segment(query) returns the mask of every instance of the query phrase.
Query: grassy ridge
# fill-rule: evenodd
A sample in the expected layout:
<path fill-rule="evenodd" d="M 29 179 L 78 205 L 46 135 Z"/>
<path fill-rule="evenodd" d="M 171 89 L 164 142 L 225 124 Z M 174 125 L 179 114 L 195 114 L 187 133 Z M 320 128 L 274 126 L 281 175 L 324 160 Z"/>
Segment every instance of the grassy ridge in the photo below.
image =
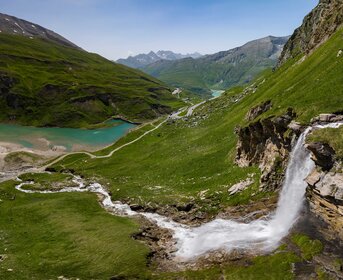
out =
<path fill-rule="evenodd" d="M 159 115 L 170 112 L 184 104 L 172 96 L 170 89 L 159 81 L 139 71 L 109 61 L 98 55 L 72 48 L 60 46 L 40 39 L 31 39 L 21 36 L 0 34 L 0 87 L 2 94 L 0 98 L 0 104 L 2 109 L 0 113 L 0 121 L 5 122 L 11 120 L 24 124 L 37 125 L 49 125 L 78 127 L 100 122 L 114 115 L 121 115 L 132 120 L 140 121 L 154 118 Z"/>

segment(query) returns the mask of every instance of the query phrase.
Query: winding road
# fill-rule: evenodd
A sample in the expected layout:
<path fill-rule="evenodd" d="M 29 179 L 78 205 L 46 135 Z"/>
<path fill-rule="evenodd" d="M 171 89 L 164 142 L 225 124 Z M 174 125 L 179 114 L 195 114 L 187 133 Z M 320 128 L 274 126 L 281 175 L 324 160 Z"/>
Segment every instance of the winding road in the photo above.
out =
<path fill-rule="evenodd" d="M 135 139 L 116 148 L 115 148 L 106 155 L 97 156 L 90 152 L 84 151 L 67 153 L 60 156 L 55 159 L 47 164 L 43 165 L 44 166 L 30 168 L 23 170 L 13 172 L 6 174 L 9 176 L 4 176 L 0 178 L 0 182 L 8 180 L 14 179 L 22 174 L 27 173 L 41 173 L 45 171 L 49 167 L 57 163 L 62 160 L 68 156 L 72 155 L 83 154 L 88 156 L 92 159 L 96 159 L 107 158 L 111 157 L 113 154 L 126 147 L 140 140 L 149 134 L 160 128 L 163 125 L 169 120 L 183 118 L 179 115 L 187 111 L 186 117 L 192 116 L 194 110 L 198 107 L 207 101 L 203 101 L 190 107 L 183 108 L 176 112 L 168 116 L 168 117 L 153 128 L 145 132 L 141 135 Z M 153 125 L 153 122 L 145 124 L 147 125 Z"/>

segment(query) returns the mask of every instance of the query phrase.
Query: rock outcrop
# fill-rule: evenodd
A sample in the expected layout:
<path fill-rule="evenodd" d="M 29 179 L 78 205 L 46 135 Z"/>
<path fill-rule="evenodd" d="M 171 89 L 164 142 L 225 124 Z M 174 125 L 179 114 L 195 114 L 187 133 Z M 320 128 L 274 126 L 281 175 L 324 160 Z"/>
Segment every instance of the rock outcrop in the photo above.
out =
<path fill-rule="evenodd" d="M 289 126 L 295 116 L 295 114 L 292 109 L 288 109 L 287 113 L 278 117 L 271 117 L 260 120 L 245 127 L 235 129 L 239 139 L 238 141 L 237 148 L 236 163 L 241 167 L 246 167 L 254 164 L 258 164 L 262 172 L 260 188 L 263 190 L 274 190 L 279 187 L 283 179 L 284 174 L 284 170 L 287 164 L 287 160 L 290 150 L 291 152 L 292 133 L 285 133 L 289 130 Z"/>
<path fill-rule="evenodd" d="M 334 171 L 326 172 L 316 169 L 312 172 L 306 180 L 309 186 L 307 190 L 307 198 L 309 202 L 311 212 L 328 224 L 328 231 L 325 232 L 329 239 L 334 239 L 339 238 L 343 241 L 343 173 L 339 173 L 343 171 L 341 164 L 338 168 L 338 172 Z"/>
<path fill-rule="evenodd" d="M 342 122 L 343 120 L 343 115 L 340 113 L 342 112 L 339 112 L 335 114 L 320 114 L 319 116 L 312 119 L 311 122 L 313 125 L 320 124 L 326 124 L 336 122 Z"/>
<path fill-rule="evenodd" d="M 343 23 L 343 0 L 320 0 L 319 4 L 305 17 L 301 26 L 297 29 L 295 31 L 285 46 L 282 53 L 279 61 L 279 65 L 283 64 L 288 59 L 303 54 L 309 54 L 333 35 Z"/>
<path fill-rule="evenodd" d="M 260 115 L 269 110 L 272 106 L 272 104 L 270 100 L 269 100 L 265 102 L 252 108 L 248 113 L 246 117 L 247 120 L 250 121 L 254 120 L 255 119 Z"/>
<path fill-rule="evenodd" d="M 335 160 L 335 153 L 334 149 L 327 144 L 325 143 L 315 142 L 317 143 L 310 143 L 307 147 L 312 153 L 312 158 L 315 162 L 317 166 L 321 167 L 324 171 L 328 171 L 333 167 Z"/>
<path fill-rule="evenodd" d="M 240 192 L 244 191 L 246 189 L 254 183 L 254 179 L 252 178 L 254 174 L 250 174 L 247 179 L 244 180 L 239 182 L 240 183 L 234 184 L 234 185 L 230 187 L 228 191 L 229 195 L 233 195 Z"/>
<path fill-rule="evenodd" d="M 310 207 L 310 211 L 316 216 L 326 223 L 327 228 L 320 227 L 319 230 L 326 235 L 327 240 L 343 240 L 343 164 L 336 156 L 336 152 L 329 144 L 317 142 L 308 144 L 307 147 L 312 153 L 312 159 L 316 162 L 316 167 L 306 179 L 308 184 L 307 193 L 307 198 Z M 320 116 L 312 120 L 313 123 L 325 123 L 341 121 L 343 117 L 342 115 L 330 114 L 321 114 Z"/>

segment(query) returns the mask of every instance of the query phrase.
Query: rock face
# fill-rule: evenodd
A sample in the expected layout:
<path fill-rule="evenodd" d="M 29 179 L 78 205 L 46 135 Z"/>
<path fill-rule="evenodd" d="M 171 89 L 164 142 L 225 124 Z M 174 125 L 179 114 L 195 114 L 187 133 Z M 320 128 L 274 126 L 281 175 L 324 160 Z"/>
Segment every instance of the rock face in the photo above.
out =
<path fill-rule="evenodd" d="M 312 153 L 312 158 L 315 162 L 317 166 L 321 167 L 324 171 L 328 171 L 333 167 L 335 160 L 335 153 L 334 149 L 327 144 L 325 143 L 312 143 L 306 146 Z"/>
<path fill-rule="evenodd" d="M 302 25 L 297 29 L 286 44 L 280 58 L 279 65 L 280 65 L 290 58 L 295 57 L 300 54 L 308 54 L 327 40 L 343 23 L 343 2 L 340 0 L 320 0 L 320 1 L 316 8 L 311 11 L 305 18 Z"/>
<path fill-rule="evenodd" d="M 250 121 L 254 120 L 255 119 L 260 115 L 269 110 L 272 106 L 272 104 L 270 100 L 269 100 L 257 106 L 252 108 L 248 113 L 246 117 L 247 120 Z"/>
<path fill-rule="evenodd" d="M 235 129 L 239 139 L 238 141 L 237 148 L 236 163 L 241 167 L 246 167 L 258 163 L 262 172 L 261 183 L 261 190 L 273 190 L 279 187 L 284 175 L 283 172 L 286 166 L 288 157 L 291 147 L 292 135 L 287 135 L 288 127 L 295 115 L 292 109 L 289 109 L 287 113 L 279 117 L 272 117 L 260 120 L 246 127 Z"/>
<path fill-rule="evenodd" d="M 336 158 L 334 149 L 326 143 L 311 143 L 306 146 L 312 152 L 312 159 L 316 162 L 316 167 L 306 179 L 308 184 L 307 193 L 307 199 L 309 203 L 310 209 L 313 214 L 318 217 L 327 224 L 327 229 L 319 228 L 326 236 L 330 240 L 338 239 L 343 240 L 343 163 Z M 314 119 L 314 123 L 323 122 L 325 123 L 339 121 L 343 116 L 331 114 L 323 114 Z"/>
<path fill-rule="evenodd" d="M 338 113 L 339 114 L 321 114 L 317 117 L 313 118 L 311 121 L 312 124 L 325 124 L 335 122 L 339 122 L 343 121 L 343 115 Z"/>
<path fill-rule="evenodd" d="M 328 224 L 328 237 L 331 239 L 339 238 L 343 241 L 343 173 L 333 172 L 326 172 L 315 169 L 306 180 L 309 186 L 307 190 L 307 198 L 309 202 L 311 212 L 312 212 Z M 340 172 L 343 172 L 342 165 L 338 168 Z"/>

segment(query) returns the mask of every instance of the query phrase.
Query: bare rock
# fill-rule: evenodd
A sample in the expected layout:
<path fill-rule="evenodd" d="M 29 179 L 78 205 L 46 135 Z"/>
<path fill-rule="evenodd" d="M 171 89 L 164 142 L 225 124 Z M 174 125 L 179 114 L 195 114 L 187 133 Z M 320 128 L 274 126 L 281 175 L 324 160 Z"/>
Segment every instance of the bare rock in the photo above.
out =
<path fill-rule="evenodd" d="M 324 221 L 328 225 L 328 229 L 325 231 L 327 238 L 333 240 L 337 238 L 343 239 L 343 173 L 328 172 L 328 173 L 318 170 L 314 170 L 308 177 L 306 180 L 309 186 L 307 189 L 307 198 L 309 202 L 311 212 Z"/>
<path fill-rule="evenodd" d="M 314 169 L 310 175 L 306 178 L 306 182 L 311 186 L 315 186 L 321 179 L 323 175 L 324 174 L 316 169 Z"/>
<path fill-rule="evenodd" d="M 335 152 L 333 148 L 329 145 L 325 143 L 315 142 L 317 143 L 311 143 L 307 145 L 307 147 L 312 153 L 312 159 L 315 161 L 316 165 L 321 167 L 324 171 L 328 171 L 333 167 L 335 160 Z"/>
<path fill-rule="evenodd" d="M 256 106 L 251 109 L 246 116 L 246 119 L 249 121 L 251 121 L 258 117 L 260 115 L 269 110 L 272 106 L 272 104 L 270 100 L 269 100 L 265 102 Z"/>
<path fill-rule="evenodd" d="M 331 120 L 332 119 L 336 117 L 336 115 L 334 114 L 320 114 L 319 117 L 319 121 L 322 122 L 330 122 Z"/>
<path fill-rule="evenodd" d="M 312 124 L 325 124 L 334 122 L 338 122 L 343 121 L 343 116 L 340 112 L 336 114 L 321 114 L 318 116 L 313 118 L 311 121 Z"/>
<path fill-rule="evenodd" d="M 255 122 L 244 128 L 236 127 L 236 133 L 238 136 L 236 163 L 241 167 L 246 167 L 254 164 L 258 164 L 262 172 L 261 183 L 261 189 L 266 190 L 274 190 L 281 185 L 281 181 L 283 180 L 283 171 L 286 166 L 289 153 L 291 149 L 292 133 L 285 133 L 288 131 L 288 127 L 295 115 L 292 109 L 288 109 L 287 113 L 278 117 L 272 117 Z"/>
<path fill-rule="evenodd" d="M 343 23 L 343 5 L 341 0 L 320 0 L 318 5 L 305 17 L 302 25 L 298 28 L 295 31 L 283 49 L 282 53 L 279 60 L 279 66 L 292 57 L 296 57 L 302 54 L 306 55 L 310 53 L 318 47 L 334 34 L 339 29 Z"/>
<path fill-rule="evenodd" d="M 255 182 L 254 181 L 252 178 L 248 178 L 245 180 L 241 181 L 238 183 L 234 185 L 228 190 L 230 196 L 231 195 L 241 192 L 246 189 Z"/>
<path fill-rule="evenodd" d="M 305 129 L 306 128 L 299 123 L 294 121 L 292 121 L 288 126 L 288 128 L 295 132 L 297 136 L 298 135 L 299 136 Z"/>

